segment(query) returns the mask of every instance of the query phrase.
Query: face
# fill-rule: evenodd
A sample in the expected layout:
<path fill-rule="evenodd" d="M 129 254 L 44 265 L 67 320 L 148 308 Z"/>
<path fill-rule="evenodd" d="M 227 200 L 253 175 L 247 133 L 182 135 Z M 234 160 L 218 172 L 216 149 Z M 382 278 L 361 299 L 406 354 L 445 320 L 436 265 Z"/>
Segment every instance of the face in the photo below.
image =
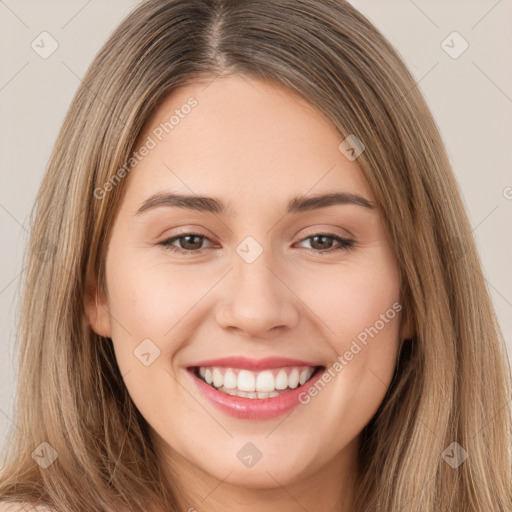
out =
<path fill-rule="evenodd" d="M 321 113 L 287 89 L 263 81 L 233 76 L 176 90 L 158 107 L 139 138 L 138 163 L 129 173 L 110 238 L 106 261 L 106 292 L 87 304 L 88 319 L 96 332 L 112 339 L 118 364 L 131 397 L 148 423 L 162 457 L 220 480 L 230 473 L 230 482 L 255 488 L 295 482 L 329 468 L 331 474 L 355 467 L 359 434 L 381 404 L 393 375 L 400 336 L 400 283 L 397 265 L 385 233 L 381 215 L 356 160 L 351 161 L 338 149 L 342 139 Z M 316 201 L 307 199 L 338 193 Z"/>

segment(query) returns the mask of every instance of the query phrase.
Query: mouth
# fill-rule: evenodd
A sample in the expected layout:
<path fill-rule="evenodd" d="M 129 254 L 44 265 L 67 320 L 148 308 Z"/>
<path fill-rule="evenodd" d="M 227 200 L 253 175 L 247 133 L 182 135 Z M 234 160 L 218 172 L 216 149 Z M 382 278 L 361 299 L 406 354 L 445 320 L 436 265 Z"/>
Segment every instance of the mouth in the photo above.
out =
<path fill-rule="evenodd" d="M 307 383 L 319 372 L 323 370 L 324 366 L 296 366 L 267 369 L 260 371 L 252 371 L 247 369 L 212 366 L 208 367 L 202 366 L 188 368 L 194 375 L 211 387 L 222 393 L 232 396 L 258 400 L 277 397 L 290 392 Z"/>
<path fill-rule="evenodd" d="M 241 357 L 204 361 L 187 367 L 187 372 L 203 396 L 211 403 L 223 412 L 240 419 L 265 420 L 277 417 L 290 411 L 301 403 L 300 396 L 322 376 L 327 367 L 320 365 L 316 365 L 303 361 L 279 358 L 272 358 L 256 361 Z"/>

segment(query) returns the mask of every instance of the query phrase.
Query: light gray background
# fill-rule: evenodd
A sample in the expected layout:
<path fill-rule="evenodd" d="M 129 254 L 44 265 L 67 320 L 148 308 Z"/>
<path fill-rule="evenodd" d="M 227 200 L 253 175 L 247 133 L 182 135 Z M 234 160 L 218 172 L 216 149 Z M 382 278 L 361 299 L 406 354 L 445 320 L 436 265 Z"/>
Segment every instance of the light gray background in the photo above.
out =
<path fill-rule="evenodd" d="M 510 272 L 512 257 L 511 215 L 512 205 L 512 115 L 512 4 L 511 0 L 386 0 L 352 0 L 353 4 L 374 22 L 404 58 L 426 97 L 443 135 L 469 214 L 485 269 L 486 278 L 507 343 L 507 348 L 512 356 L 512 277 Z M 137 2 L 133 0 L 45 0 L 0 0 L 0 53 L 1 171 L 0 204 L 1 247 L 0 284 L 0 444 L 10 421 L 14 398 L 15 359 L 13 343 L 23 252 L 27 239 L 28 215 L 65 113 L 85 71 L 107 37 Z M 30 46 L 46 30 L 58 43 L 58 49 L 46 59 L 41 58 Z M 470 46 L 455 60 L 442 47 L 453 53 L 463 47 L 456 35 L 445 39 L 456 30 Z"/>

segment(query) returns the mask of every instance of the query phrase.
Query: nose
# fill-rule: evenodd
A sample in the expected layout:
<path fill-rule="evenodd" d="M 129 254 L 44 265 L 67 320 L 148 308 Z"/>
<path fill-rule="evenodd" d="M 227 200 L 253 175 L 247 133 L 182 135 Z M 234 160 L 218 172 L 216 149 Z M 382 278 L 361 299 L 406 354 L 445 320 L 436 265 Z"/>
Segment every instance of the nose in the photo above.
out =
<path fill-rule="evenodd" d="M 264 253 L 255 261 L 249 264 L 237 256 L 234 263 L 235 267 L 224 284 L 223 300 L 217 305 L 216 314 L 216 320 L 219 326 L 243 336 L 254 338 L 267 339 L 281 335 L 287 330 L 295 327 L 299 320 L 298 300 L 292 289 L 283 280 L 269 265 Z"/>

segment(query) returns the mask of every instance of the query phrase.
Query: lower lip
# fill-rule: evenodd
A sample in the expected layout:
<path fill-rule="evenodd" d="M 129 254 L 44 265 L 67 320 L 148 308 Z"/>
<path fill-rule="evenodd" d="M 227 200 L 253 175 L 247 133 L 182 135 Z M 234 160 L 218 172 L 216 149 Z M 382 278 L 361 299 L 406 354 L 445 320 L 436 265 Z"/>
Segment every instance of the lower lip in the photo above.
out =
<path fill-rule="evenodd" d="M 196 383 L 199 389 L 208 400 L 222 411 L 230 415 L 240 419 L 265 420 L 275 418 L 284 414 L 290 411 L 300 404 L 299 397 L 303 392 L 314 384 L 322 375 L 325 370 L 321 369 L 309 380 L 304 384 L 295 389 L 271 398 L 257 399 L 253 399 L 234 396 L 219 391 L 202 380 L 194 374 L 192 370 L 187 370 Z"/>

